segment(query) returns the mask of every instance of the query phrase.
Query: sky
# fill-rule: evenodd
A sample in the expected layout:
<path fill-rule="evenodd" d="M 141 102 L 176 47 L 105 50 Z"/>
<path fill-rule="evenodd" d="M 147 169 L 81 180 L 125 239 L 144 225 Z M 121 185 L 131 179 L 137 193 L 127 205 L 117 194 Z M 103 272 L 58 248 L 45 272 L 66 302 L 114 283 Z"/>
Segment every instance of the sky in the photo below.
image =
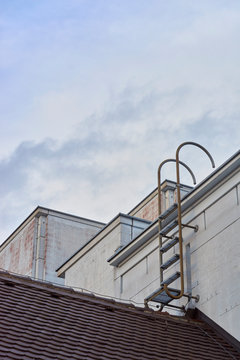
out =
<path fill-rule="evenodd" d="M 119 212 L 127 213 L 157 186 L 157 169 L 159 164 L 167 158 L 174 158 L 177 146 L 184 141 L 198 142 L 209 150 L 218 167 L 239 149 L 240 117 L 240 6 L 239 0 L 200 0 L 40 0 L 0 0 L 0 230 L 0 243 L 4 241 L 14 230 L 38 205 L 107 223 Z M 194 172 L 198 182 L 212 172 L 210 160 L 196 147 L 185 146 L 181 151 L 181 160 L 186 162 Z M 161 177 L 175 180 L 174 164 L 167 164 Z M 182 182 L 191 185 L 190 175 L 183 169 L 181 175 Z"/>

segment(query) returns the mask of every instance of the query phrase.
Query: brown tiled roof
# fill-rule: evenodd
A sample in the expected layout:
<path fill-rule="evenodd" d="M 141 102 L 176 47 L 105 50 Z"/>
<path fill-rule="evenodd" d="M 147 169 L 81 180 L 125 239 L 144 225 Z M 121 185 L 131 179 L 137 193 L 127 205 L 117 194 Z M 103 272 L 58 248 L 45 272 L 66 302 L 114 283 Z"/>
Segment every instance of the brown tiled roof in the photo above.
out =
<path fill-rule="evenodd" d="M 204 322 L 171 316 L 166 313 L 161 313 L 122 304 L 78 292 L 58 286 L 48 284 L 0 271 L 0 360 L 16 359 L 31 360 L 51 360 L 102 359 L 121 360 L 128 359 L 145 360 L 208 359 L 240 359 L 240 353 L 228 342 L 211 327 Z"/>

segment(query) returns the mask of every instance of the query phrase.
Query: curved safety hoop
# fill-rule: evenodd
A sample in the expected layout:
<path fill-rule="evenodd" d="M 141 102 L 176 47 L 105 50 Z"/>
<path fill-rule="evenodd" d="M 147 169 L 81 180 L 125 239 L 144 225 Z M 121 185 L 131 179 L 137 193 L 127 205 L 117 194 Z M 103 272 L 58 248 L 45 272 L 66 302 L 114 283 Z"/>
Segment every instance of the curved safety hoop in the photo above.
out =
<path fill-rule="evenodd" d="M 175 162 L 176 164 L 176 159 L 167 159 L 162 162 L 161 163 L 158 168 L 158 212 L 159 216 L 160 216 L 162 212 L 161 205 L 161 170 L 164 164 L 165 164 L 169 162 Z M 179 164 L 180 164 L 186 168 L 190 174 L 192 178 L 194 186 L 196 183 L 196 179 L 192 171 L 184 162 L 180 161 L 179 160 Z M 160 234 L 161 228 L 161 221 L 159 217 L 158 219 L 159 238 L 159 248 L 161 248 L 162 244 L 162 238 Z M 164 281 L 163 280 L 163 276 L 161 271 L 160 273 L 160 282 Z M 159 251 L 160 257 L 160 263 L 162 263 L 162 255 Z"/>
<path fill-rule="evenodd" d="M 176 151 L 176 170 L 177 190 L 177 194 L 178 216 L 178 224 L 179 236 L 178 234 L 179 240 L 179 246 L 180 266 L 181 286 L 181 290 L 179 294 L 180 295 L 173 295 L 168 289 L 168 288 L 167 284 L 164 284 L 164 289 L 167 295 L 171 297 L 173 299 L 178 299 L 182 297 L 184 293 L 184 283 L 183 264 L 183 252 L 182 241 L 183 243 L 182 236 L 182 225 L 181 204 L 180 183 L 180 177 L 179 164 L 181 163 L 179 159 L 179 153 L 182 147 L 186 145 L 191 145 L 196 146 L 203 150 L 206 153 L 210 160 L 213 168 L 215 167 L 215 164 L 213 159 L 211 155 L 207 150 L 206 148 L 199 144 L 194 142 L 185 142 L 180 145 L 179 146 Z"/>
<path fill-rule="evenodd" d="M 163 165 L 168 162 L 175 162 L 176 164 L 176 159 L 166 159 L 159 165 L 158 170 L 158 210 L 159 216 L 161 213 L 161 170 Z M 184 162 L 180 161 L 179 160 L 179 164 L 183 165 L 188 171 L 191 174 L 194 186 L 196 183 L 196 179 L 193 172 L 192 171 Z"/>

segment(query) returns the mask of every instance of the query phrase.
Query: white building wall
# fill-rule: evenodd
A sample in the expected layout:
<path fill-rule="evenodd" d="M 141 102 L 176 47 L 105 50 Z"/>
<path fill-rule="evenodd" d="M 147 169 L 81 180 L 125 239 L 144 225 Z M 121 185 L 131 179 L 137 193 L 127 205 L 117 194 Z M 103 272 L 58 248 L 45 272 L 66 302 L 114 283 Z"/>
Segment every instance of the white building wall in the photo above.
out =
<path fill-rule="evenodd" d="M 205 210 L 203 214 L 204 226 L 202 233 L 190 242 L 191 249 L 192 281 L 193 294 L 200 294 L 200 300 L 197 307 L 226 330 L 240 339 L 240 246 L 239 236 L 240 228 L 240 210 L 237 193 L 239 190 L 239 184 Z"/>
<path fill-rule="evenodd" d="M 115 294 L 114 287 L 114 268 L 110 267 L 107 262 L 109 255 L 113 253 L 120 245 L 120 226 L 112 230 L 103 240 L 98 242 L 91 250 L 86 253 L 74 264 L 68 270 L 65 275 L 65 284 L 74 287 L 79 287 L 102 294 L 112 296 Z"/>
<path fill-rule="evenodd" d="M 115 296 L 117 289 L 121 287 L 120 279 L 116 279 L 115 273 L 116 269 L 108 264 L 107 259 L 117 250 L 143 231 L 149 224 L 147 220 L 138 219 L 125 215 L 121 214 L 114 221 L 110 230 L 105 233 L 97 235 L 96 243 L 88 250 L 82 249 L 82 254 L 68 269 L 65 273 L 65 284 L 74 287 L 79 287 L 102 294 L 102 295 Z"/>
<path fill-rule="evenodd" d="M 75 216 L 44 208 L 38 207 L 20 226 L 0 247 L 0 268 L 5 270 L 43 280 L 64 284 L 64 279 L 57 277 L 56 269 L 92 237 L 101 230 L 104 224 L 99 222 Z"/>
<path fill-rule="evenodd" d="M 122 287 L 116 288 L 115 296 L 124 299 L 129 299 L 134 301 L 140 304 L 144 305 L 144 301 L 145 297 L 146 297 L 160 286 L 159 272 L 158 239 L 155 239 L 147 246 L 138 252 L 130 259 L 121 266 L 116 268 L 116 273 L 115 281 L 121 278 Z"/>
<path fill-rule="evenodd" d="M 31 276 L 33 275 L 34 248 L 34 241 L 36 234 L 36 221 L 34 217 L 23 227 L 16 234 L 16 235 L 0 246 L 0 268 L 6 270 L 11 271 L 15 273 Z"/>
<path fill-rule="evenodd" d="M 200 297 L 197 307 L 214 321 L 235 337 L 240 340 L 240 235 L 240 170 L 239 166 L 233 172 L 228 172 L 228 167 L 232 166 L 234 161 L 239 164 L 238 158 L 230 162 L 191 194 L 183 202 L 194 200 L 183 213 L 182 222 L 191 225 L 198 226 L 198 232 L 188 228 L 183 229 L 184 274 L 185 292 L 190 292 L 194 296 L 199 295 Z M 120 243 L 120 230 L 116 230 L 110 235 L 104 236 L 101 241 L 74 263 L 65 268 L 66 285 L 86 288 L 94 292 L 119 298 L 132 300 L 139 304 L 144 304 L 144 299 L 160 287 L 159 250 L 157 222 L 154 222 L 150 227 L 141 233 L 138 237 L 119 252 L 114 253 Z M 165 278 L 179 270 L 179 263 L 176 263 L 163 273 Z M 176 244 L 164 257 L 164 262 L 175 253 L 180 253 Z M 184 297 L 174 303 L 179 306 L 186 305 L 188 299 Z M 180 288 L 179 279 L 169 287 Z M 202 190 L 212 184 L 207 192 Z M 172 231 L 169 235 L 178 235 L 177 232 Z M 129 251 L 132 245 L 134 252 Z M 229 175 L 221 177 L 223 173 Z M 151 231 L 154 235 L 148 236 Z M 172 309 L 166 308 L 170 313 Z M 139 247 L 133 247 L 139 243 Z M 128 236 L 126 243 L 130 240 Z M 198 198 L 198 193 L 202 195 Z"/>
<path fill-rule="evenodd" d="M 239 199 L 240 187 L 239 183 L 240 177 L 238 173 L 195 206 L 183 216 L 183 223 L 187 222 L 191 225 L 198 225 L 198 232 L 184 228 L 183 233 L 183 241 L 185 276 L 185 291 L 192 290 L 192 295 L 200 295 L 200 300 L 196 306 L 213 320 L 234 336 L 240 339 L 240 242 L 239 234 L 240 230 L 240 212 Z M 127 259 L 116 268 L 116 282 L 121 277 L 122 287 L 117 289 L 115 296 L 133 300 L 138 303 L 143 303 L 144 299 L 160 287 L 159 266 L 158 238 L 156 236 L 149 244 Z M 187 278 L 186 257 L 186 246 L 190 246 L 191 275 Z M 179 269 L 177 263 L 163 273 L 166 278 Z M 174 253 L 179 253 L 177 245 L 165 255 L 164 261 Z M 179 279 L 170 286 L 179 289 Z M 182 298 L 176 305 L 186 304 L 186 299 Z M 190 289 L 186 289 L 189 281 L 191 285 Z"/>
<path fill-rule="evenodd" d="M 45 252 L 45 279 L 52 282 L 56 282 L 64 284 L 64 280 L 57 277 L 56 269 L 97 233 L 100 231 L 103 226 L 102 224 L 85 219 L 74 219 L 67 215 L 58 216 L 51 212 L 47 217 L 46 249 Z"/>

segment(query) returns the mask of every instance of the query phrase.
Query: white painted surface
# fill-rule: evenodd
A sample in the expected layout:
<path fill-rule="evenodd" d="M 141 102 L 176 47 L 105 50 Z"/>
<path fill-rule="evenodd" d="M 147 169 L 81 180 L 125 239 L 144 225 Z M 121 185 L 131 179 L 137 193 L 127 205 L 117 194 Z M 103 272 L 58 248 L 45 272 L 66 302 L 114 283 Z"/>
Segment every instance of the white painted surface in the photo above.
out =
<path fill-rule="evenodd" d="M 116 288 L 114 280 L 115 278 L 115 268 L 109 265 L 107 261 L 110 256 L 121 246 L 133 239 L 133 237 L 141 233 L 146 226 L 148 226 L 148 222 L 137 219 L 122 214 L 115 220 L 116 225 L 104 236 L 88 251 L 75 262 L 65 273 L 65 284 L 75 287 L 79 287 L 105 295 L 114 296 L 116 292 Z M 119 290 L 120 288 L 120 281 L 119 283 Z"/>
<path fill-rule="evenodd" d="M 48 281 L 57 282 L 64 284 L 64 280 L 57 277 L 56 269 L 71 256 L 81 247 L 97 233 L 101 228 L 99 225 L 97 226 L 93 223 L 92 225 L 88 223 L 77 221 L 73 221 L 72 219 L 59 217 L 53 214 L 47 216 L 47 230 L 45 264 L 45 277 Z"/>

